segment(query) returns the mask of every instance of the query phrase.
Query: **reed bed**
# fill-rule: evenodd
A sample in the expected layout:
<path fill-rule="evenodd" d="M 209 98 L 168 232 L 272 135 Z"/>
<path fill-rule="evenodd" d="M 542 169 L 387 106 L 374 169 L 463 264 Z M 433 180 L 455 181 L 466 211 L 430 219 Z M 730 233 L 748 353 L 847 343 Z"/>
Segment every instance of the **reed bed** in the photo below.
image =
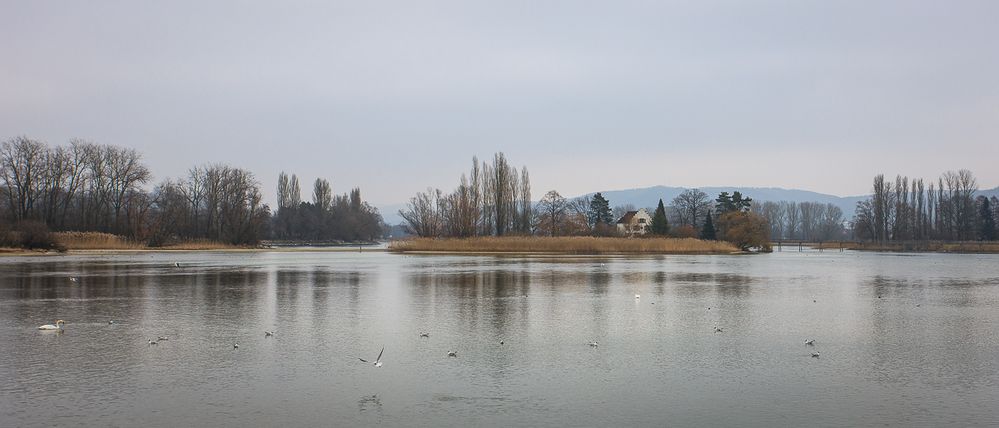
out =
<path fill-rule="evenodd" d="M 130 250 L 145 249 L 146 245 L 142 243 L 130 240 L 124 237 L 108 233 L 94 232 L 54 232 L 52 234 L 55 241 L 63 248 L 70 250 Z"/>
<path fill-rule="evenodd" d="M 472 238 L 449 238 L 445 239 L 417 238 L 392 242 L 389 246 L 389 251 L 398 252 L 441 252 L 464 253 L 538 253 L 592 255 L 603 254 L 726 254 L 739 252 L 738 248 L 727 242 L 719 241 L 708 241 L 690 238 L 625 238 L 603 237 L 476 237 Z"/>
<path fill-rule="evenodd" d="M 209 240 L 190 240 L 173 243 L 157 247 L 150 247 L 145 243 L 132 240 L 122 236 L 107 233 L 95 232 L 53 232 L 53 237 L 56 243 L 62 248 L 68 250 L 185 250 L 190 251 L 213 250 L 228 250 L 246 248 Z"/>
<path fill-rule="evenodd" d="M 954 242 L 932 241 L 916 241 L 908 242 L 895 242 L 881 243 L 871 242 L 849 243 L 845 248 L 864 251 L 905 252 L 931 252 L 954 253 L 999 253 L 999 241 L 968 241 Z"/>

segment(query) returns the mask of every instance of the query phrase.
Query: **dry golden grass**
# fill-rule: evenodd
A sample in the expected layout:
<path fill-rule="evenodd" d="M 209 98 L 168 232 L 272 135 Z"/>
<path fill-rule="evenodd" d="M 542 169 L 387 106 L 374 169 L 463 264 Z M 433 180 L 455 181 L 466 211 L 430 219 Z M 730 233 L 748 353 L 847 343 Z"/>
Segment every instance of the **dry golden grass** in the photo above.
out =
<path fill-rule="evenodd" d="M 476 237 L 444 239 L 418 238 L 392 242 L 389 246 L 389 250 L 395 252 L 443 252 L 466 253 L 538 253 L 595 255 L 596 254 L 726 254 L 740 251 L 730 243 L 719 241 L 707 241 L 690 238 L 624 238 L 602 237 Z"/>
<path fill-rule="evenodd" d="M 128 250 L 143 249 L 147 247 L 142 243 L 133 241 L 121 236 L 106 233 L 94 232 L 53 232 L 53 239 L 62 247 L 69 250 Z"/>
<path fill-rule="evenodd" d="M 190 240 L 157 247 L 149 247 L 143 242 L 134 241 L 122 236 L 97 232 L 53 232 L 53 238 L 63 248 L 70 250 L 188 250 L 192 251 L 205 250 L 225 250 L 245 248 L 209 240 Z"/>
<path fill-rule="evenodd" d="M 173 250 L 189 250 L 193 251 L 204 250 L 225 250 L 247 248 L 253 248 L 251 247 L 244 247 L 227 244 L 216 241 L 206 240 L 191 240 L 182 242 L 166 245 L 158 249 Z"/>
<path fill-rule="evenodd" d="M 993 241 L 975 242 L 967 241 L 959 242 L 925 241 L 920 242 L 896 242 L 882 243 L 870 242 L 848 243 L 844 244 L 845 248 L 856 250 L 869 251 L 904 252 L 933 252 L 956 253 L 999 253 L 999 241 Z"/>

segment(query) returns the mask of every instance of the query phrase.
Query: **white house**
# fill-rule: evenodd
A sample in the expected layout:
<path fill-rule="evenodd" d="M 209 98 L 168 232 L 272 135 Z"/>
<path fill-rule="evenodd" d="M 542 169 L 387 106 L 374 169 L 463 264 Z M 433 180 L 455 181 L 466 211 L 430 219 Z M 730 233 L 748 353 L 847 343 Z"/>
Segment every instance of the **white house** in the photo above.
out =
<path fill-rule="evenodd" d="M 648 232 L 648 228 L 651 226 L 652 218 L 646 210 L 643 208 L 636 211 L 629 211 L 616 221 L 616 226 L 618 231 L 624 235 L 644 235 Z"/>

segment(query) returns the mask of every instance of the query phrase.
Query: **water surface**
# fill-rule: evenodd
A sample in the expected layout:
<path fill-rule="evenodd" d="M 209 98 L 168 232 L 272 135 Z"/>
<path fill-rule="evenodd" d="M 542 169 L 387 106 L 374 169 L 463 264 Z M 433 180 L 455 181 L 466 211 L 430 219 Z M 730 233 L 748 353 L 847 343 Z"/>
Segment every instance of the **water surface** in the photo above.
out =
<path fill-rule="evenodd" d="M 999 426 L 999 255 L 974 255 L 787 252 L 755 256 L 556 257 L 405 256 L 382 253 L 274 252 L 266 253 L 159 253 L 0 258 L 0 426 L 699 426 Z M 35 330 L 58 319 L 68 321 L 64 334 Z M 356 358 L 373 359 L 384 345 L 383 367 L 376 368 Z M 170 339 L 151 347 L 146 341 L 160 335 Z"/>

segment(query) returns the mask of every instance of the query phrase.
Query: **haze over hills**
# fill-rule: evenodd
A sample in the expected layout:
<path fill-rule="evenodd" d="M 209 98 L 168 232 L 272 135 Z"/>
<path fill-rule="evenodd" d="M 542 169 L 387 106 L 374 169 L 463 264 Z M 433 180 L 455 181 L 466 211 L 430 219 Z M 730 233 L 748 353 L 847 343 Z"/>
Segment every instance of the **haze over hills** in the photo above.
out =
<path fill-rule="evenodd" d="M 770 187 L 763 188 L 757 187 L 700 187 L 712 200 L 722 191 L 732 192 L 739 191 L 744 195 L 752 198 L 754 202 L 777 201 L 809 202 L 830 203 L 838 207 L 843 211 L 844 219 L 851 219 L 854 215 L 856 204 L 870 195 L 863 195 L 842 197 L 805 190 Z M 599 191 L 603 196 L 608 199 L 612 207 L 631 204 L 638 208 L 653 208 L 661 197 L 666 204 L 688 188 L 659 185 L 650 187 L 619 190 Z M 405 203 L 378 206 L 383 219 L 389 224 L 398 224 L 404 221 L 398 214 L 399 210 L 405 208 Z M 995 196 L 999 197 L 999 186 L 991 189 L 981 190 L 977 194 L 989 197 Z M 595 192 L 584 195 L 592 196 Z"/>

